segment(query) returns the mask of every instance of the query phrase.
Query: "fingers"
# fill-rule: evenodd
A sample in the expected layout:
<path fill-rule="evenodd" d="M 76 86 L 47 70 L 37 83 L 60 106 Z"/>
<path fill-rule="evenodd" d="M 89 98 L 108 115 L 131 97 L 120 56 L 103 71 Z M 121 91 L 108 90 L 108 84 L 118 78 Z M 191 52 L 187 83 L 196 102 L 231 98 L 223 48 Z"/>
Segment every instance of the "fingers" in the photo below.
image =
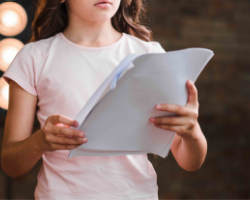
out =
<path fill-rule="evenodd" d="M 189 80 L 187 81 L 188 97 L 188 104 L 192 104 L 196 106 L 198 101 L 198 93 L 197 89 L 194 84 L 191 80 Z"/>
<path fill-rule="evenodd" d="M 63 115 L 52 115 L 48 117 L 49 121 L 49 122 L 55 125 L 59 123 L 60 125 L 60 123 L 65 124 L 72 127 L 78 127 L 79 125 L 79 123 L 75 120 L 69 118 Z"/>
<path fill-rule="evenodd" d="M 87 138 L 85 138 L 79 137 L 75 138 L 59 137 L 55 135 L 51 134 L 52 135 L 47 135 L 46 140 L 51 142 L 52 143 L 64 145 L 82 145 L 80 144 L 85 143 L 87 142 Z"/>
<path fill-rule="evenodd" d="M 155 127 L 166 130 L 175 132 L 176 133 L 182 137 L 184 138 L 188 137 L 189 133 L 188 135 L 187 128 L 184 126 L 180 126 L 176 125 L 178 126 L 169 125 L 165 125 L 155 124 Z"/>
<path fill-rule="evenodd" d="M 175 132 L 176 133 L 181 137 L 184 138 L 191 138 L 193 137 L 189 137 L 193 135 L 190 135 L 190 131 L 188 131 L 188 128 L 184 126 L 179 126 L 163 125 L 155 124 L 155 127 L 166 130 Z"/>
<path fill-rule="evenodd" d="M 71 137 L 84 137 L 85 135 L 86 134 L 82 131 L 69 128 L 65 127 L 62 127 L 52 126 L 52 130 L 53 134 L 59 134 Z"/>
<path fill-rule="evenodd" d="M 85 133 L 83 131 L 70 128 L 66 127 L 58 126 L 50 124 L 51 125 L 49 125 L 45 127 L 44 126 L 44 131 L 50 133 L 54 134 L 55 135 L 63 135 L 71 137 L 84 137 L 85 135 Z"/>
<path fill-rule="evenodd" d="M 167 130 L 172 131 L 177 133 L 181 133 L 182 129 L 181 131 L 182 127 L 181 126 L 177 126 L 165 125 L 155 124 L 156 127 Z"/>
<path fill-rule="evenodd" d="M 178 114 L 182 116 L 184 116 L 189 114 L 189 110 L 184 106 L 174 104 L 157 104 L 156 107 L 157 110 L 161 111 L 165 111 L 174 113 Z M 161 107 L 162 108 L 157 107 L 160 105 Z"/>
<path fill-rule="evenodd" d="M 150 122 L 154 123 L 155 124 L 159 124 L 174 125 L 184 125 L 186 123 L 186 119 L 183 117 L 152 117 L 151 119 L 150 117 Z"/>

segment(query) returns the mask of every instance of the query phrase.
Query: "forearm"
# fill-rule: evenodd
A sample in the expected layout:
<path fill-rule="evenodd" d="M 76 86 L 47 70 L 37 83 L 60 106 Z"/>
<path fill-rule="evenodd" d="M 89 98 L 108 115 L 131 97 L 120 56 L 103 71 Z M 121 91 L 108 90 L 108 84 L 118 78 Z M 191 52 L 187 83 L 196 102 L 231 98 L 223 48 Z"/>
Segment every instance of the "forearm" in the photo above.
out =
<path fill-rule="evenodd" d="M 202 165 L 205 159 L 207 151 L 207 142 L 204 136 L 198 123 L 197 124 L 195 130 L 195 136 L 198 136 L 193 139 L 188 139 L 182 138 L 182 139 L 176 150 L 176 157 L 175 157 L 178 164 L 184 169 L 188 171 L 195 171 L 199 169 Z"/>
<path fill-rule="evenodd" d="M 38 144 L 39 138 L 38 134 L 39 135 L 40 129 L 33 134 L 29 137 L 24 140 L 18 142 L 14 142 L 7 145 L 3 148 L 2 147 L 1 160 L 3 171 L 11 177 L 17 177 L 25 174 L 29 172 L 35 165 L 44 153 L 39 147 Z"/>

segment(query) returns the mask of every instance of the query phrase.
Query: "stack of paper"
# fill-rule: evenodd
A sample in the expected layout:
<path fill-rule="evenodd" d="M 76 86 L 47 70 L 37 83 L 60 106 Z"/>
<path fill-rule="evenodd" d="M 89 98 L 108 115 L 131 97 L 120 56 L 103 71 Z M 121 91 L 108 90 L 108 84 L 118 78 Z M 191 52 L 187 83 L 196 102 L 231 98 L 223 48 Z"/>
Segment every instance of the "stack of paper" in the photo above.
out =
<path fill-rule="evenodd" d="M 139 54 L 131 54 L 124 58 L 120 63 L 96 91 L 81 110 L 75 119 L 79 122 L 79 128 L 72 127 L 70 128 L 84 131 L 88 142 L 83 144 L 76 148 L 71 150 L 68 157 L 79 156 L 108 156 L 134 154 L 153 153 L 165 158 L 168 154 L 175 135 L 174 131 L 168 131 L 154 126 L 149 120 L 150 117 L 165 116 L 178 116 L 175 114 L 163 111 L 157 111 L 154 106 L 159 103 L 186 105 L 188 98 L 186 83 L 188 79 L 195 81 L 207 63 L 214 55 L 211 50 L 199 48 L 191 48 L 182 50 L 163 53 Z"/>

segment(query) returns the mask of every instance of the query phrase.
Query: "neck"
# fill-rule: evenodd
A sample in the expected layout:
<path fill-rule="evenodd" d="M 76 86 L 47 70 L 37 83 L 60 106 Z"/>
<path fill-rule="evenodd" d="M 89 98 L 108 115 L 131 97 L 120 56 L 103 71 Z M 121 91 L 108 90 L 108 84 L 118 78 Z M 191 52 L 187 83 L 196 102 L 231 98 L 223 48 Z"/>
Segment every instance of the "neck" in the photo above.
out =
<path fill-rule="evenodd" d="M 69 15 L 69 19 L 68 24 L 63 33 L 66 38 L 75 43 L 80 45 L 94 47 L 98 47 L 110 45 L 114 43 L 118 40 L 119 40 L 122 35 L 121 33 L 115 30 L 111 23 L 111 19 L 107 20 L 99 21 L 88 21 L 81 19 L 80 19 L 76 16 Z"/>

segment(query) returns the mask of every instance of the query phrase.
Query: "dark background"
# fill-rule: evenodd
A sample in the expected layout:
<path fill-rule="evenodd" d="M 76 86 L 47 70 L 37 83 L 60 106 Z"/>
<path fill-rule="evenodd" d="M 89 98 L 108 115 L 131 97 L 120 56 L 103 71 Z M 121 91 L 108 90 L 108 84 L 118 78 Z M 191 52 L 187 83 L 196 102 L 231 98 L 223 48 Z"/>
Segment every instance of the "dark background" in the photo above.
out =
<path fill-rule="evenodd" d="M 158 156 L 156 161 L 152 154 L 148 154 L 150 160 L 153 164 L 158 175 L 159 199 L 250 199 L 250 178 L 249 163 L 250 149 L 248 144 L 250 139 L 249 132 L 250 116 L 249 118 L 250 100 L 250 6 L 250 0 L 146 0 L 148 21 L 146 25 L 153 31 L 154 41 L 159 41 L 166 51 L 177 50 L 192 47 L 201 47 L 213 50 L 215 55 L 203 71 L 195 83 L 198 90 L 200 109 L 199 121 L 208 144 L 208 152 L 204 164 L 198 171 L 188 172 L 179 167 L 170 151 L 168 157 L 164 159 Z M 11 179 L 0 170 L 0 199 L 34 199 L 34 190 L 37 182 L 36 177 L 42 161 L 40 160 L 31 172 L 19 178 Z M 29 23 L 25 31 L 15 37 L 26 43 L 30 36 L 31 32 L 30 24 L 33 18 L 34 8 L 34 0 L 19 0 L 15 1 L 24 6 L 29 16 Z M 6 110 L 0 109 L 0 134 L 2 139 Z M 40 128 L 37 118 L 34 125 L 34 132 Z M 0 40 L 6 38 L 0 34 Z"/>

